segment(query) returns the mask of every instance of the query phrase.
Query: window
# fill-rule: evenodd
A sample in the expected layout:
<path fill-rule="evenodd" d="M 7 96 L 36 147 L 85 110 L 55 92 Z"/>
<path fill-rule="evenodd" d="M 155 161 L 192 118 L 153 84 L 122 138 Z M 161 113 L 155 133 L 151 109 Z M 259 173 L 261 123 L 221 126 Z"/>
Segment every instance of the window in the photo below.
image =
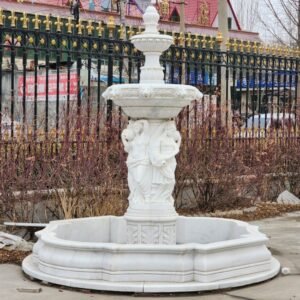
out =
<path fill-rule="evenodd" d="M 170 17 L 170 21 L 176 22 L 180 22 L 180 17 L 178 12 L 176 8 L 175 8 L 171 14 Z"/>
<path fill-rule="evenodd" d="M 228 29 L 231 30 L 232 28 L 232 18 L 230 17 L 228 17 Z"/>

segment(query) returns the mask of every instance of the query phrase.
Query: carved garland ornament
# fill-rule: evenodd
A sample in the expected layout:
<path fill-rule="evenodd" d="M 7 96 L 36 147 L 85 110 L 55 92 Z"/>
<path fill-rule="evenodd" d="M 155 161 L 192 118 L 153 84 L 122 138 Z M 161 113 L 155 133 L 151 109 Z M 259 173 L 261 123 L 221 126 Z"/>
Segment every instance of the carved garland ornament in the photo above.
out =
<path fill-rule="evenodd" d="M 169 10 L 170 6 L 169 4 L 169 0 L 162 0 L 159 6 L 159 12 L 161 17 L 164 18 L 168 18 L 169 16 Z"/>
<path fill-rule="evenodd" d="M 204 26 L 209 26 L 210 11 L 209 6 L 206 0 L 201 0 L 200 3 L 198 17 L 198 24 Z"/>

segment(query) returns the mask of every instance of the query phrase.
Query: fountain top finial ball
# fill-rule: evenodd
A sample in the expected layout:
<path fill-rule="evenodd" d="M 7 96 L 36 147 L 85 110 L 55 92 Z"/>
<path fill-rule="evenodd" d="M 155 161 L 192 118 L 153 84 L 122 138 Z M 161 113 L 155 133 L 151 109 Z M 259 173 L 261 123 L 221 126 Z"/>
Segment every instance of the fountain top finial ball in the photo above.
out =
<path fill-rule="evenodd" d="M 143 18 L 145 26 L 145 33 L 158 33 L 158 24 L 160 17 L 155 7 L 153 6 L 148 6 L 143 16 Z"/>

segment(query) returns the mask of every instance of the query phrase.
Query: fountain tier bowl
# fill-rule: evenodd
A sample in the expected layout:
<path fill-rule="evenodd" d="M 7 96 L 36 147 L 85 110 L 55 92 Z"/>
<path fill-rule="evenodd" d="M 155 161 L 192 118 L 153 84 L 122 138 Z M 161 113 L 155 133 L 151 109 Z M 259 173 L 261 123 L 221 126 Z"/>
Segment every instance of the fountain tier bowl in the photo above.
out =
<path fill-rule="evenodd" d="M 184 107 L 190 104 L 191 100 L 200 100 L 203 94 L 193 86 L 155 83 L 149 84 L 129 84 L 115 85 L 107 89 L 103 94 L 103 98 L 113 100 L 116 105 L 121 106 L 125 114 L 132 118 L 136 118 L 140 119 L 144 118 L 149 119 L 168 119 L 176 117 L 182 109 Z"/>
<path fill-rule="evenodd" d="M 173 43 L 174 42 L 173 37 L 166 35 L 157 34 L 153 33 L 145 33 L 141 35 L 136 35 L 131 38 L 131 42 L 134 44 L 137 49 L 145 53 L 146 52 L 156 52 L 160 54 L 161 53 L 169 48 Z"/>
<path fill-rule="evenodd" d="M 199 218 L 177 217 L 177 240 L 175 245 L 143 244 L 126 244 L 126 219 L 122 217 L 107 216 L 103 217 L 67 220 L 53 222 L 37 234 L 39 239 L 34 248 L 33 253 L 23 261 L 23 269 L 28 275 L 41 280 L 66 286 L 99 290 L 127 291 L 136 292 L 175 292 L 208 290 L 239 286 L 266 280 L 276 275 L 279 270 L 279 264 L 271 255 L 265 245 L 267 240 L 266 236 L 260 233 L 256 227 L 240 221 L 214 218 Z M 149 231 L 149 223 L 142 230 Z"/>

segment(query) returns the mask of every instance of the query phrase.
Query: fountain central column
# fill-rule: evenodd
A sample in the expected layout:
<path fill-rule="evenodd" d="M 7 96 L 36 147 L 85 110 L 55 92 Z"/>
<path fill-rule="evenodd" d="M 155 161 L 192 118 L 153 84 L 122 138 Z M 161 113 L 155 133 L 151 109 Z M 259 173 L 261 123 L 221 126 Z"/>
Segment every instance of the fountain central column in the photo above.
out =
<path fill-rule="evenodd" d="M 130 191 L 129 200 L 129 206 L 125 216 L 127 220 L 127 239 L 128 243 L 149 243 L 176 244 L 176 220 L 177 214 L 174 207 L 174 201 L 172 194 L 175 183 L 175 175 L 176 161 L 175 156 L 179 151 L 181 138 L 179 133 L 176 129 L 174 121 L 141 119 L 141 120 L 130 121 L 129 125 L 122 133 L 122 140 L 125 146 L 125 150 L 128 154 L 127 164 L 128 168 L 128 183 Z"/>
<path fill-rule="evenodd" d="M 175 175 L 176 161 L 175 156 L 179 151 L 180 143 L 181 139 L 173 121 L 159 118 L 159 112 L 153 111 L 153 119 L 142 119 L 130 121 L 129 126 L 122 132 L 122 140 L 125 146 L 125 150 L 128 154 L 127 164 L 128 168 L 128 183 L 130 191 L 129 200 L 129 206 L 125 216 L 127 220 L 127 242 L 133 244 L 137 243 L 146 244 L 176 244 L 176 220 L 177 214 L 174 207 L 174 201 L 172 194 L 175 183 Z M 141 69 L 141 75 L 140 84 L 144 86 L 144 96 L 151 98 L 159 95 L 158 91 L 153 90 L 153 96 L 149 92 L 149 88 L 156 84 L 164 84 L 163 77 L 163 70 L 159 61 L 161 53 L 169 47 L 172 42 L 172 38 L 168 36 L 162 37 L 158 31 L 158 27 L 159 15 L 154 7 L 150 5 L 147 9 L 143 17 L 145 26 L 145 30 L 142 35 L 133 37 L 132 41 L 137 48 L 145 53 L 145 65 Z"/>
<path fill-rule="evenodd" d="M 174 201 L 172 194 L 175 184 L 176 155 L 179 151 L 181 140 L 180 134 L 176 129 L 174 119 L 183 107 L 189 104 L 191 100 L 198 99 L 203 95 L 195 88 L 190 86 L 165 84 L 163 69 L 159 61 L 161 53 L 169 48 L 173 42 L 173 37 L 166 35 L 161 35 L 158 31 L 159 15 L 154 6 L 149 6 L 143 16 L 145 26 L 145 30 L 142 34 L 133 36 L 131 40 L 137 49 L 143 52 L 145 56 L 145 63 L 141 70 L 140 84 L 129 84 L 114 86 L 107 89 L 103 95 L 107 99 L 112 99 L 116 104 L 121 106 L 124 113 L 132 118 L 127 127 L 122 133 L 122 139 L 125 149 L 128 154 L 127 162 L 128 172 L 128 184 L 130 192 L 128 209 L 125 215 L 127 222 L 127 243 L 134 244 L 176 244 L 176 224 L 177 214 L 174 207 Z"/>

